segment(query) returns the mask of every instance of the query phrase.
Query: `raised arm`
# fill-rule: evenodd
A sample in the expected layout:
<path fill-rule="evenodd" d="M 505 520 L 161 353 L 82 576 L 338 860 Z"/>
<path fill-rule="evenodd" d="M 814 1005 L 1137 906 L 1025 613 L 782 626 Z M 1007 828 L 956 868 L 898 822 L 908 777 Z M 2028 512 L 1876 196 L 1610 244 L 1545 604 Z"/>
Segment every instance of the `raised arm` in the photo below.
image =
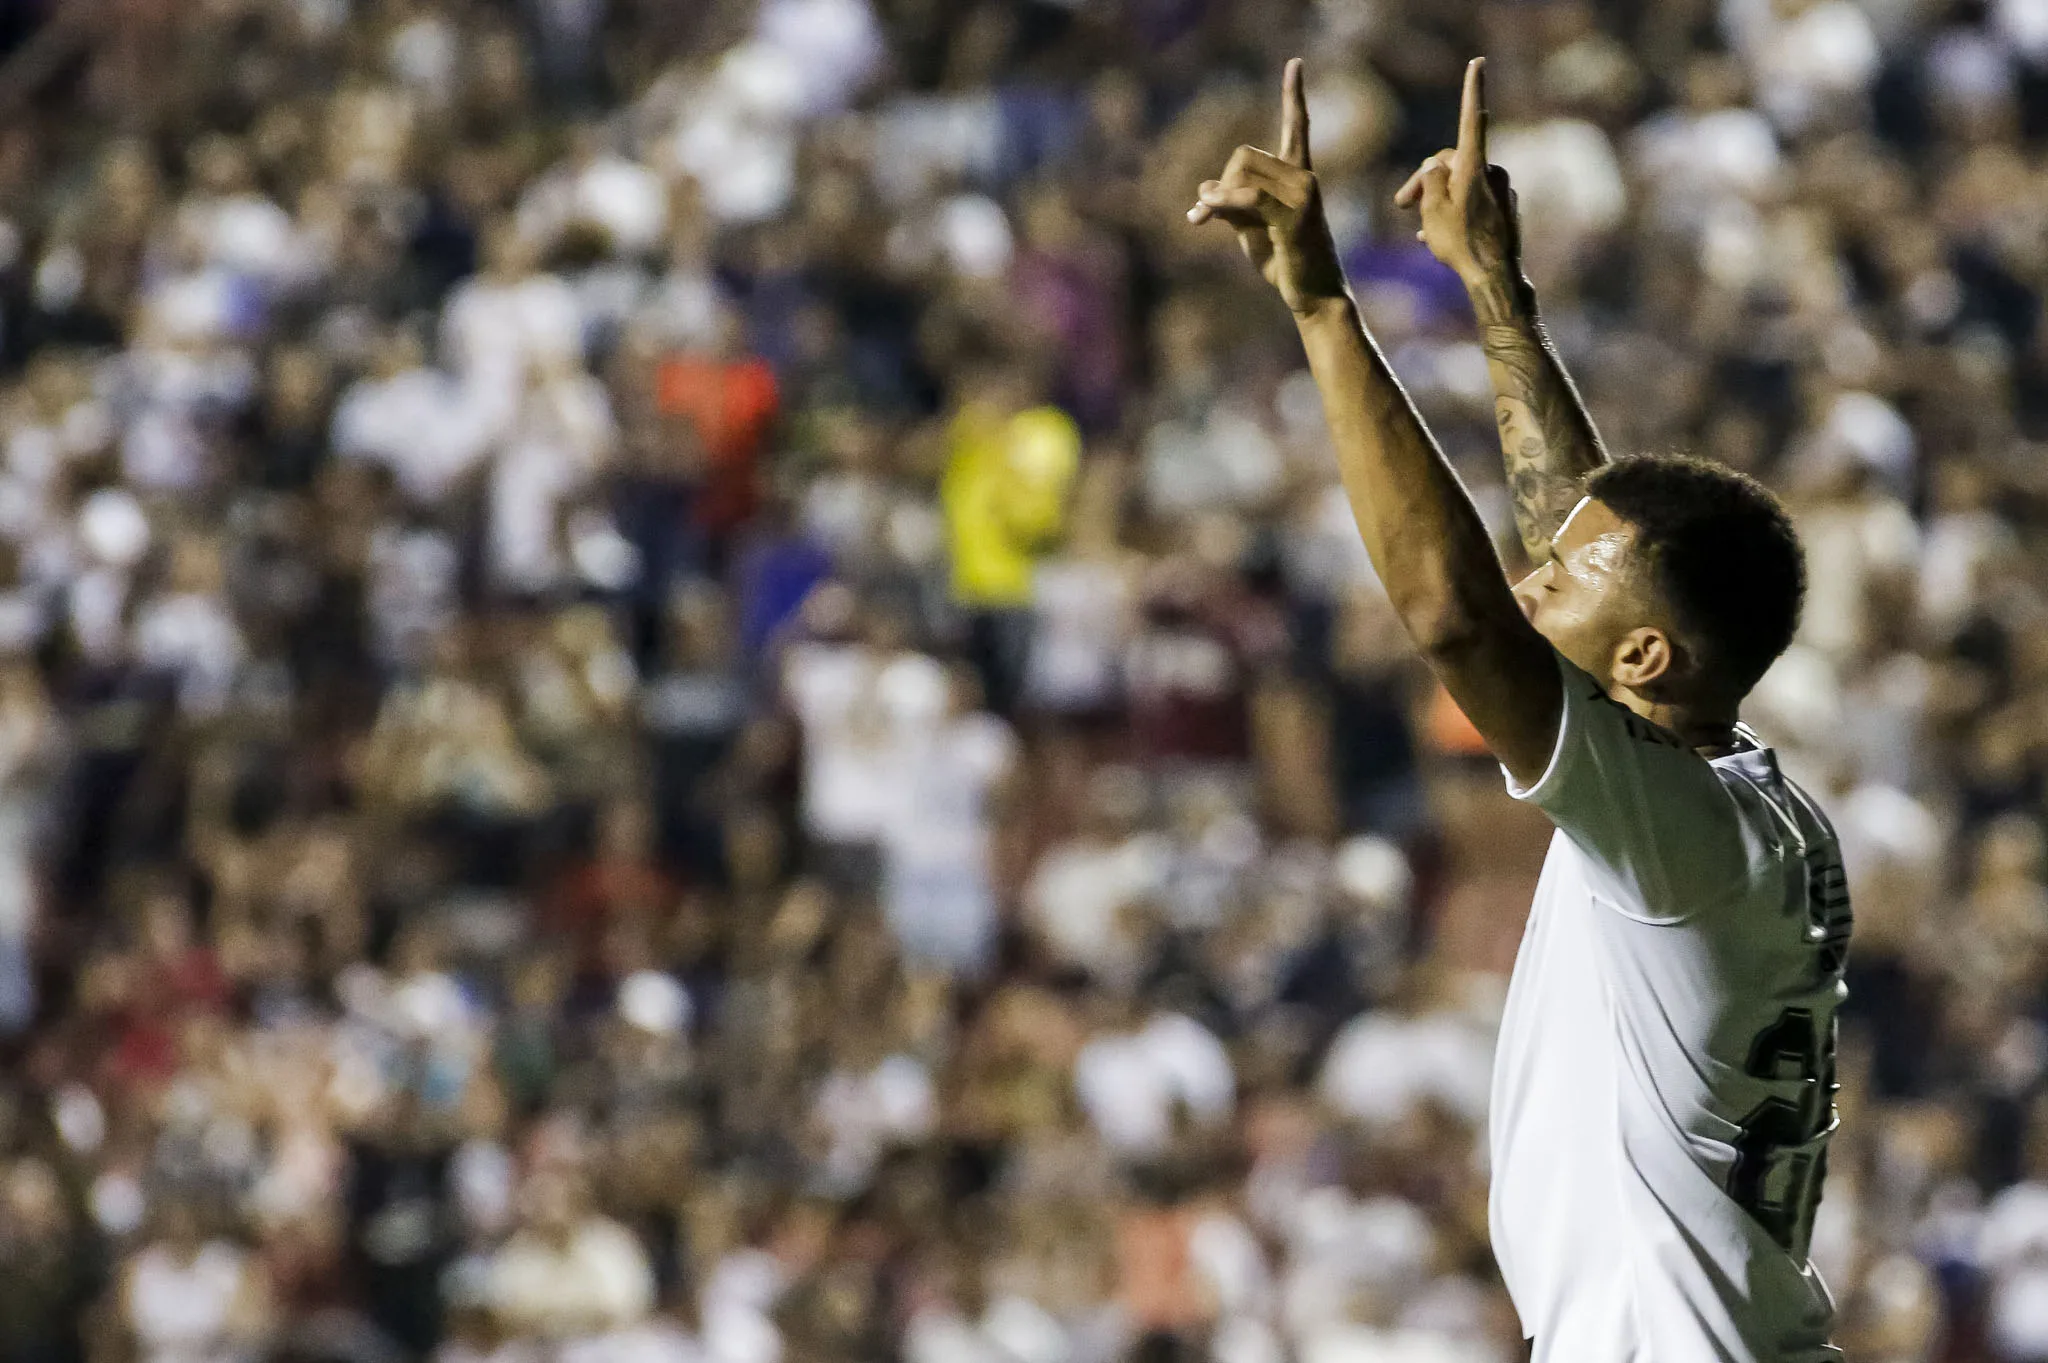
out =
<path fill-rule="evenodd" d="M 1469 115 L 1461 120 L 1460 147 L 1431 156 L 1395 196 L 1398 207 L 1421 206 L 1420 240 L 1464 281 L 1473 306 L 1495 393 L 1495 410 L 1520 539 L 1532 563 L 1541 563 L 1548 555 L 1552 538 L 1581 498 L 1584 478 L 1609 459 L 1593 423 L 1541 324 L 1534 294 L 1521 267 L 1520 227 L 1507 172 L 1484 159 L 1485 110 L 1480 107 L 1476 124 Z M 1474 128 L 1480 141 L 1477 155 L 1465 145 Z M 1467 102 L 1475 96 L 1468 83 Z"/>
<path fill-rule="evenodd" d="M 1546 765 L 1556 734 L 1562 696 L 1554 652 L 1524 616 L 1509 587 L 1482 518 L 1366 329 L 1342 277 L 1309 155 L 1307 114 L 1298 59 L 1286 68 L 1280 154 L 1240 146 L 1220 180 L 1203 182 L 1190 222 L 1225 221 L 1235 230 L 1239 244 L 1292 310 L 1322 401 L 1343 482 L 1365 545 L 1409 636 L 1495 753 L 1519 781 L 1534 782 Z M 1475 61 L 1467 76 L 1468 121 L 1479 116 L 1481 65 Z M 1484 165 L 1483 129 L 1474 130 L 1470 151 Z"/>

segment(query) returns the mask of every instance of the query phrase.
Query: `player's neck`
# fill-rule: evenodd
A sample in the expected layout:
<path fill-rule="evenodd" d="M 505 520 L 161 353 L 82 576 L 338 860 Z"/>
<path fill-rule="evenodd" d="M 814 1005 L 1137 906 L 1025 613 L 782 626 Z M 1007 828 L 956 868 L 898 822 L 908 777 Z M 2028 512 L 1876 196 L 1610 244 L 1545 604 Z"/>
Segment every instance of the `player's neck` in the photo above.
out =
<path fill-rule="evenodd" d="M 1677 736 L 1688 746 L 1710 759 L 1740 751 L 1744 745 L 1737 731 L 1737 717 L 1733 709 L 1656 703 L 1624 690 L 1616 699 L 1640 715 Z"/>

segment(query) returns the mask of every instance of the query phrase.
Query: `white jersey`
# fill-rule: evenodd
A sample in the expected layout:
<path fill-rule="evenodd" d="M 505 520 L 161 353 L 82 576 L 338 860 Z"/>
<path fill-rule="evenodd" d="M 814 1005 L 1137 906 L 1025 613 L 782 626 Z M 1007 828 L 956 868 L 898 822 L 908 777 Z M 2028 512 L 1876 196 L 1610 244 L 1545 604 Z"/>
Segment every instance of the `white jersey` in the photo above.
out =
<path fill-rule="evenodd" d="M 1557 826 L 1513 973 L 1495 1062 L 1490 1123 L 1493 1247 L 1537 1363 L 1813 1363 L 1841 1358 L 1829 1343 L 1834 1303 L 1807 1256 L 1834 1118 L 1834 1035 L 1851 914 L 1836 839 L 1826 819 L 1761 746 L 1710 761 L 1608 698 L 1590 676 L 1560 659 L 1564 700 L 1558 740 L 1547 769 L 1533 787 L 1509 792 L 1543 809 Z"/>

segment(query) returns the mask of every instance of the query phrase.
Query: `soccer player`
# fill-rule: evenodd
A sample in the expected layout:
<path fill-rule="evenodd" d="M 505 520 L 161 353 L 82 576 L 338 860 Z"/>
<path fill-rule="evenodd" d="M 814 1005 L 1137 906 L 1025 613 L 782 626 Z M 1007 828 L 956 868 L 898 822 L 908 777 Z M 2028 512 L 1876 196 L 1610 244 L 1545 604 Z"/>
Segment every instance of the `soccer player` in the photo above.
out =
<path fill-rule="evenodd" d="M 1511 588 L 1475 507 L 1374 343 L 1344 282 L 1312 168 L 1300 62 L 1286 68 L 1279 153 L 1238 147 L 1219 179 L 1202 183 L 1190 222 L 1222 221 L 1292 312 L 1321 396 L 1345 487 L 1371 558 L 1414 644 L 1503 765 L 1511 795 L 1540 807 L 1557 825 L 1517 960 L 1498 1043 L 1490 1116 L 1493 1247 L 1537 1363 L 1799 1363 L 1840 1358 L 1828 1341 L 1834 1306 L 1807 1254 L 1834 1118 L 1834 1039 L 1850 916 L 1836 841 L 1825 817 L 1736 718 L 1741 700 L 1793 636 L 1805 584 L 1802 552 L 1784 510 L 1753 480 L 1706 462 L 1663 456 L 1610 461 L 1544 335 L 1518 261 L 1513 201 L 1504 175 L 1487 164 L 1482 62 L 1468 68 L 1457 146 L 1428 160 L 1399 197 L 1420 209 L 1424 242 L 1465 278 L 1484 332 L 1520 529 L 1535 570 Z"/>

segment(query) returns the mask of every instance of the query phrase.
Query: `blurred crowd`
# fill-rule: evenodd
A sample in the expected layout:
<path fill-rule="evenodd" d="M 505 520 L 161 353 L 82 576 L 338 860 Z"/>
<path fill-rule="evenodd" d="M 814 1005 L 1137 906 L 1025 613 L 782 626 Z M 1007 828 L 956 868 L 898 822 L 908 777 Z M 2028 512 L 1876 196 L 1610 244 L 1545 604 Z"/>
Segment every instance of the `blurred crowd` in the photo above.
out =
<path fill-rule="evenodd" d="M 1548 827 L 1507 800 L 1473 733 L 1410 659 L 1349 523 L 1291 327 L 1233 251 L 1181 215 L 1234 144 L 1272 138 L 1282 60 L 1307 54 L 1319 167 L 1362 305 L 1516 563 L 1486 380 L 1461 292 L 1388 201 L 1412 165 L 1450 140 L 1462 60 L 1490 56 L 1496 155 L 1519 185 L 1530 275 L 1611 448 L 1694 450 L 1758 473 L 1796 508 L 1814 582 L 1804 629 L 1749 714 L 1839 825 L 1859 914 L 1843 1043 L 1843 1109 L 1815 1251 L 1856 1363 L 2045 1363 L 2048 1351 L 2048 341 L 2048 0 L 17 0 L 0 17 L 0 1353 L 8 1363 L 1507 1363 L 1518 1333 L 1486 1247 L 1484 1125 L 1493 1027 Z"/>

